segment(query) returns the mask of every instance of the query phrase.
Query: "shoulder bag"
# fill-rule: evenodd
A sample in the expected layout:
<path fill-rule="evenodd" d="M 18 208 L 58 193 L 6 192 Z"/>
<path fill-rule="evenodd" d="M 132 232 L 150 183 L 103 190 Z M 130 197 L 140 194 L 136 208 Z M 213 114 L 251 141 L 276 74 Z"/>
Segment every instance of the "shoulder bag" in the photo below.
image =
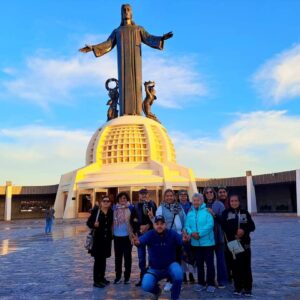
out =
<path fill-rule="evenodd" d="M 86 250 L 91 251 L 93 247 L 94 239 L 94 235 L 95 229 L 91 229 L 86 238 L 84 246 Z M 97 213 L 96 220 L 97 222 L 100 212 L 100 208 L 99 208 Z"/>
<path fill-rule="evenodd" d="M 229 242 L 228 241 L 225 231 L 224 233 L 225 238 L 227 245 L 227 246 L 229 250 L 232 254 L 233 255 L 233 259 L 236 259 L 236 254 L 241 253 L 245 251 L 243 247 L 240 242 L 240 240 L 236 239 Z M 240 213 L 239 211 L 238 220 L 238 229 L 240 229 Z"/>

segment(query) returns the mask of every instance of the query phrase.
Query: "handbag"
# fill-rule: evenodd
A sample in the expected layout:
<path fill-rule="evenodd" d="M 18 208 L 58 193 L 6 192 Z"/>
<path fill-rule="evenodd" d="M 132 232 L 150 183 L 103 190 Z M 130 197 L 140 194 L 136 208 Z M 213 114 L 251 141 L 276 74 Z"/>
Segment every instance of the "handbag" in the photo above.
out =
<path fill-rule="evenodd" d="M 89 251 L 90 252 L 92 250 L 94 241 L 94 235 L 95 229 L 91 229 L 91 230 L 86 237 L 85 243 L 84 245 L 85 249 Z M 97 213 L 96 220 L 97 221 L 99 216 L 100 210 L 100 208 L 99 208 Z"/>
<path fill-rule="evenodd" d="M 229 250 L 232 254 L 233 255 L 233 259 L 236 259 L 236 254 L 237 254 L 241 253 L 245 251 L 243 247 L 238 239 L 233 240 L 229 242 L 228 241 L 226 234 L 224 232 L 225 239 L 227 243 L 227 246 Z M 238 220 L 238 229 L 240 229 L 240 213 L 239 211 Z"/>

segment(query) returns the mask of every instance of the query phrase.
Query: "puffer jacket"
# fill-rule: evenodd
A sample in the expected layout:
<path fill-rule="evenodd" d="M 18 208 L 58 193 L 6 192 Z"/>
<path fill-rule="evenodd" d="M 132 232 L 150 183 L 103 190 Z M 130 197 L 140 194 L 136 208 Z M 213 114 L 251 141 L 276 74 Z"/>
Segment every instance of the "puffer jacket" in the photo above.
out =
<path fill-rule="evenodd" d="M 201 239 L 197 240 L 191 237 L 191 246 L 214 246 L 215 244 L 214 233 L 213 228 L 214 230 L 214 221 L 212 215 L 208 211 L 204 202 L 198 209 L 195 209 L 193 205 L 186 218 L 185 229 L 190 236 L 193 232 L 197 232 Z"/>

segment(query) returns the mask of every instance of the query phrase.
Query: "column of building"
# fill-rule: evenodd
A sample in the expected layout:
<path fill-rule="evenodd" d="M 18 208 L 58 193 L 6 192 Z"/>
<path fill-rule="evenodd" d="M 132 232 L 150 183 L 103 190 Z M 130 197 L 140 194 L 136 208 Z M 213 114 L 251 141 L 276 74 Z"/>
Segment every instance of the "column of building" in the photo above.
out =
<path fill-rule="evenodd" d="M 296 191 L 297 207 L 297 216 L 300 217 L 300 169 L 299 169 L 297 170 L 296 171 Z"/>
<path fill-rule="evenodd" d="M 11 221 L 12 205 L 12 183 L 9 181 L 6 182 L 5 200 L 5 205 L 4 220 L 7 221 Z"/>
<path fill-rule="evenodd" d="M 255 189 L 253 181 L 252 172 L 250 171 L 246 171 L 247 190 L 247 207 L 249 212 L 252 213 L 257 213 L 257 209 L 256 196 Z"/>

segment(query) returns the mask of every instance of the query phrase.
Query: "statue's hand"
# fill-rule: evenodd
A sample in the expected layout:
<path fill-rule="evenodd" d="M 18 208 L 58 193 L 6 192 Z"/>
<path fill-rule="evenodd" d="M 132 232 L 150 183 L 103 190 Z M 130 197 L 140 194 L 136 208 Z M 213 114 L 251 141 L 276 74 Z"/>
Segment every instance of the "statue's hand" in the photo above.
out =
<path fill-rule="evenodd" d="M 89 52 L 93 50 L 93 47 L 90 45 L 86 45 L 86 46 L 78 50 L 81 52 L 85 53 Z"/>
<path fill-rule="evenodd" d="M 164 34 L 162 38 L 164 40 L 166 40 L 173 37 L 173 32 L 169 32 L 165 34 Z"/>

